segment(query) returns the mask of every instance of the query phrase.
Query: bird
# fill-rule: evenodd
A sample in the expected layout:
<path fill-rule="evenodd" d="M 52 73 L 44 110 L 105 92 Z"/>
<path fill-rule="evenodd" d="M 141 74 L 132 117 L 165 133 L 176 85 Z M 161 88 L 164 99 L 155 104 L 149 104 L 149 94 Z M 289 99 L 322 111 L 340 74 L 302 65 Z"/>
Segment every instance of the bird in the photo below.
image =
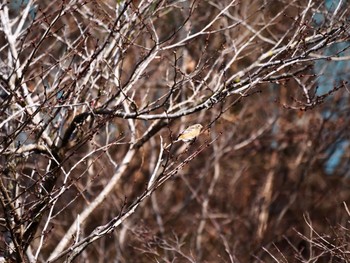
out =
<path fill-rule="evenodd" d="M 176 141 L 191 142 L 195 140 L 196 138 L 200 133 L 203 127 L 201 124 L 195 124 L 188 127 L 183 131 L 181 132 Z"/>

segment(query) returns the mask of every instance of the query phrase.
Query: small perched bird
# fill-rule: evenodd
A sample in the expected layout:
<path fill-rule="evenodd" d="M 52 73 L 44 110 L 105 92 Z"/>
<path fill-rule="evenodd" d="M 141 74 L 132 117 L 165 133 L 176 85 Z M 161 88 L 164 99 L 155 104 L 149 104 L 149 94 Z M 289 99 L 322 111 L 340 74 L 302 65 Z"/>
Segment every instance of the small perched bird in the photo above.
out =
<path fill-rule="evenodd" d="M 195 139 L 200 133 L 203 127 L 201 124 L 196 124 L 192 125 L 187 128 L 182 132 L 180 134 L 177 139 L 177 141 L 181 141 L 188 142 L 194 141 Z"/>

